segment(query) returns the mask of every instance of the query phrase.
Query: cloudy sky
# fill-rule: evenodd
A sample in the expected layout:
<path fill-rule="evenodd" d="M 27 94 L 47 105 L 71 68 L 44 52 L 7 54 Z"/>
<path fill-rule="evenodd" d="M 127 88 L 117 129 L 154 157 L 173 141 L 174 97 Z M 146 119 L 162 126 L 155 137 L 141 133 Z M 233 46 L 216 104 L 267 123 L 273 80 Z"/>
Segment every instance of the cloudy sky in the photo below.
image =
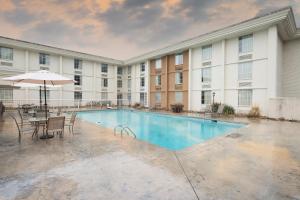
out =
<path fill-rule="evenodd" d="M 120 59 L 125 59 L 183 40 L 236 23 L 266 12 L 287 6 L 292 6 L 295 14 L 298 27 L 300 24 L 300 0 L 42 0 L 0 0 L 0 35 L 13 38 L 55 46 L 88 53 Z"/>

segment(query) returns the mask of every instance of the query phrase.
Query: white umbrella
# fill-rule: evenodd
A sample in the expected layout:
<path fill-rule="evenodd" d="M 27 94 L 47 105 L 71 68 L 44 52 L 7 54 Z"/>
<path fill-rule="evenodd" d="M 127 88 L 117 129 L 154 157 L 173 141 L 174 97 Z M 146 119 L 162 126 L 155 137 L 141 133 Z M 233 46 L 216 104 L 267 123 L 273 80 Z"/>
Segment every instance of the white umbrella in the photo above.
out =
<path fill-rule="evenodd" d="M 47 120 L 47 106 L 46 89 L 46 85 L 50 85 L 54 86 L 57 85 L 61 85 L 70 83 L 74 83 L 75 81 L 71 79 L 65 77 L 55 73 L 50 72 L 45 70 L 35 72 L 27 73 L 11 77 L 4 78 L 2 79 L 8 81 L 12 81 L 15 83 L 24 83 L 39 84 L 44 86 L 45 109 L 45 116 Z M 46 135 L 47 136 L 43 139 L 51 138 L 50 137 L 47 132 Z"/>

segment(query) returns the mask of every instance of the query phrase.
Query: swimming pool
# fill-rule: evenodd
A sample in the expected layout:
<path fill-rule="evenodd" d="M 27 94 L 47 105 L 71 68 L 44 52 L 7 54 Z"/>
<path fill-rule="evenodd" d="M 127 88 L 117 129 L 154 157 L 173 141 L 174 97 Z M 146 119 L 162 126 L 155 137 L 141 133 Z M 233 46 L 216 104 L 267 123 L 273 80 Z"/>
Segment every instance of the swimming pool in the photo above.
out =
<path fill-rule="evenodd" d="M 117 125 L 125 125 L 131 128 L 136 135 L 137 139 L 172 150 L 180 150 L 205 141 L 215 137 L 229 132 L 234 129 L 242 127 L 244 124 L 221 122 L 212 122 L 214 121 L 188 117 L 155 113 L 126 110 L 104 110 L 102 111 L 90 111 L 78 113 L 78 117 L 86 121 L 94 123 L 101 126 L 114 129 Z"/>

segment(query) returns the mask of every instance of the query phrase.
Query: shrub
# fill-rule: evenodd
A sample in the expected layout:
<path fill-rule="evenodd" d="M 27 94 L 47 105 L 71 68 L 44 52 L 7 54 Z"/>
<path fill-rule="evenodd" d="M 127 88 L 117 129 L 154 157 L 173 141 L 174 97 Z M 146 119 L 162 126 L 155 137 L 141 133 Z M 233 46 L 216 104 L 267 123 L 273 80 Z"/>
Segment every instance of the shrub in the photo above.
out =
<path fill-rule="evenodd" d="M 178 113 L 182 112 L 183 110 L 184 105 L 179 103 L 175 103 L 177 104 L 173 104 L 172 103 L 171 108 L 173 112 Z"/>
<path fill-rule="evenodd" d="M 222 103 L 214 103 L 211 105 L 212 111 L 212 112 L 216 113 L 217 112 L 219 107 L 221 104 Z"/>
<path fill-rule="evenodd" d="M 140 107 L 140 103 L 135 103 L 133 106 L 133 108 L 139 108 Z"/>
<path fill-rule="evenodd" d="M 228 115 L 234 115 L 235 114 L 235 110 L 232 106 L 226 105 L 224 105 L 223 114 Z"/>
<path fill-rule="evenodd" d="M 258 106 L 253 106 L 249 112 L 247 116 L 252 118 L 256 118 L 260 117 L 260 110 Z"/>

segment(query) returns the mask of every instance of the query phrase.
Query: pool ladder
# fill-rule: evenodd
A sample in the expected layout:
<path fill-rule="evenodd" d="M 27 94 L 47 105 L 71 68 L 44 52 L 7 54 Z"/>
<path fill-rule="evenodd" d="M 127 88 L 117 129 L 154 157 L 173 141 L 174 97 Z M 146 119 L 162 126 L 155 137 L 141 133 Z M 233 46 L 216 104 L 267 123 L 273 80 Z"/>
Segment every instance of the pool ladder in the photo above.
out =
<path fill-rule="evenodd" d="M 133 135 L 134 138 L 136 138 L 136 134 L 131 130 L 133 129 L 131 129 L 127 126 L 121 125 L 119 125 L 115 127 L 114 130 L 114 135 L 116 135 L 118 130 L 122 131 L 121 132 L 121 136 L 123 136 L 123 132 L 126 132 L 129 137 L 130 134 Z"/>

